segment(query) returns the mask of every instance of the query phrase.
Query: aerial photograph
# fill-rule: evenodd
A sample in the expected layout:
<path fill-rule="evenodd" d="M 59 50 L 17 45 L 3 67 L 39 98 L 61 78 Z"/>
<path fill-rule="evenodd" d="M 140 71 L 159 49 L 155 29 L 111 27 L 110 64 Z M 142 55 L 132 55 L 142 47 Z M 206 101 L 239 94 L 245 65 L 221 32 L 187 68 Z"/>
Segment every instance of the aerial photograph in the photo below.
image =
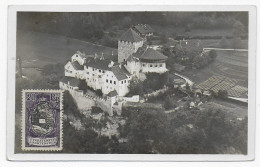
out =
<path fill-rule="evenodd" d="M 29 123 L 27 127 L 31 132 L 31 136 L 35 138 L 28 145 L 39 145 L 43 147 L 60 144 L 59 150 L 49 151 L 53 153 L 88 154 L 237 154 L 248 155 L 248 145 L 248 12 L 193 12 L 166 12 L 145 11 L 141 12 L 17 12 L 16 52 L 15 103 L 15 153 L 48 153 L 49 150 L 22 150 L 22 121 L 23 91 L 30 90 L 40 90 L 39 101 L 50 100 L 46 103 L 37 103 L 36 108 L 31 107 L 35 104 L 28 100 L 35 100 L 33 96 L 26 97 L 26 110 L 31 111 L 32 116 L 26 118 Z M 54 141 L 47 137 L 53 130 L 57 136 Z M 44 90 L 56 92 L 55 97 L 52 93 L 49 100 Z M 55 104 L 59 109 L 52 109 Z M 50 143 L 43 142 L 44 138 Z M 33 135 L 38 133 L 40 137 Z M 58 122 L 60 117 L 62 121 Z"/>

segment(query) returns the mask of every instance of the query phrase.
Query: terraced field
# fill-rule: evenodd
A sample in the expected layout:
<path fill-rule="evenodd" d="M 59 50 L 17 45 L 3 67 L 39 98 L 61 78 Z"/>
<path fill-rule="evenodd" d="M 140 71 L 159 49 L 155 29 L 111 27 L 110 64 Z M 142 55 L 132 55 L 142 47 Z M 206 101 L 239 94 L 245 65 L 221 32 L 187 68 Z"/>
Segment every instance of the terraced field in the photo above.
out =
<path fill-rule="evenodd" d="M 193 82 L 194 80 L 195 84 L 199 84 L 204 81 L 205 81 L 214 75 L 219 76 L 227 77 L 227 78 L 236 80 L 238 85 L 245 87 L 249 86 L 248 85 L 248 52 L 232 51 L 217 51 L 217 55 L 218 55 L 215 61 L 207 67 L 206 68 L 194 70 L 194 69 L 187 71 L 183 72 L 182 75 L 189 77 Z"/>

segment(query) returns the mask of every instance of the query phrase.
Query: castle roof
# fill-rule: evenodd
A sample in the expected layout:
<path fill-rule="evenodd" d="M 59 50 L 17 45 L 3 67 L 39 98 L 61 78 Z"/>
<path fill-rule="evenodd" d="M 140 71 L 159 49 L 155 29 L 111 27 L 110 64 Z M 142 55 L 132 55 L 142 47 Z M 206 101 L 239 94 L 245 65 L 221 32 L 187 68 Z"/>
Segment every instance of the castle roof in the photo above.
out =
<path fill-rule="evenodd" d="M 119 94 L 114 90 L 110 92 L 109 92 L 107 96 L 112 97 L 117 96 Z"/>
<path fill-rule="evenodd" d="M 131 62 L 136 60 L 134 58 L 133 55 L 130 55 L 131 56 L 127 56 L 129 57 L 125 60 Z"/>
<path fill-rule="evenodd" d="M 88 57 L 86 54 L 79 51 L 75 52 L 83 59 Z"/>
<path fill-rule="evenodd" d="M 77 61 L 75 61 L 71 62 L 72 65 L 75 70 L 84 70 L 84 66 L 80 65 Z"/>
<path fill-rule="evenodd" d="M 80 80 L 73 77 L 70 77 L 64 76 L 60 81 L 64 83 L 74 87 L 78 87 L 80 82 Z"/>
<path fill-rule="evenodd" d="M 148 25 L 146 24 L 139 24 L 133 27 L 138 31 L 138 32 L 142 34 L 146 34 L 153 33 L 154 32 L 152 28 Z"/>
<path fill-rule="evenodd" d="M 159 52 L 151 48 L 147 48 L 145 49 L 142 47 L 138 49 L 136 53 L 133 54 L 133 56 L 139 58 L 139 59 L 148 60 L 166 60 L 167 58 L 168 57 Z"/>
<path fill-rule="evenodd" d="M 111 67 L 111 70 L 115 76 L 118 80 L 118 81 L 123 80 L 129 78 L 126 76 L 130 76 L 131 74 L 126 70 L 124 66 L 120 65 L 116 66 Z"/>
<path fill-rule="evenodd" d="M 139 42 L 143 40 L 132 28 L 130 28 L 118 39 L 122 41 L 135 42 Z"/>
<path fill-rule="evenodd" d="M 87 67 L 91 67 L 103 70 L 109 70 L 109 67 L 108 66 L 111 62 L 111 60 L 101 60 L 97 58 L 96 58 L 91 57 L 87 58 L 87 60 L 85 64 Z"/>

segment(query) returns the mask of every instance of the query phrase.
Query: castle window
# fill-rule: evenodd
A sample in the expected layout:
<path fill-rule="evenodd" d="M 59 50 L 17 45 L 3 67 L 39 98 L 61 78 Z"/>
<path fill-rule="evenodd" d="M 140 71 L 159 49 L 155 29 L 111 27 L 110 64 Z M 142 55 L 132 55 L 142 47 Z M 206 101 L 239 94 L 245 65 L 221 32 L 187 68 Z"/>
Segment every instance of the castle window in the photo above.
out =
<path fill-rule="evenodd" d="M 94 73 L 93 76 L 95 76 Z"/>
<path fill-rule="evenodd" d="M 160 64 L 160 67 L 162 67 L 162 64 Z"/>
<path fill-rule="evenodd" d="M 110 80 L 111 85 L 112 84 L 112 80 Z"/>
<path fill-rule="evenodd" d="M 108 79 L 106 79 L 107 84 L 108 83 Z"/>
<path fill-rule="evenodd" d="M 89 72 L 86 73 L 89 74 Z"/>
<path fill-rule="evenodd" d="M 92 70 L 94 71 L 94 67 Z"/>
<path fill-rule="evenodd" d="M 157 65 L 154 66 L 157 67 Z"/>
<path fill-rule="evenodd" d="M 153 67 L 153 65 L 150 65 L 150 67 Z"/>
<path fill-rule="evenodd" d="M 145 67 L 145 64 L 143 64 L 143 67 Z"/>
<path fill-rule="evenodd" d="M 126 61 L 126 59 L 123 59 L 123 61 Z"/>
<path fill-rule="evenodd" d="M 123 84 L 123 81 L 120 82 Z"/>
<path fill-rule="evenodd" d="M 125 82 L 126 84 L 126 79 Z"/>
<path fill-rule="evenodd" d="M 115 86 L 116 85 L 116 81 L 114 81 Z"/>
<path fill-rule="evenodd" d="M 98 71 L 101 72 L 101 70 Z"/>
<path fill-rule="evenodd" d="M 102 72 L 103 73 L 105 73 L 104 69 Z"/>

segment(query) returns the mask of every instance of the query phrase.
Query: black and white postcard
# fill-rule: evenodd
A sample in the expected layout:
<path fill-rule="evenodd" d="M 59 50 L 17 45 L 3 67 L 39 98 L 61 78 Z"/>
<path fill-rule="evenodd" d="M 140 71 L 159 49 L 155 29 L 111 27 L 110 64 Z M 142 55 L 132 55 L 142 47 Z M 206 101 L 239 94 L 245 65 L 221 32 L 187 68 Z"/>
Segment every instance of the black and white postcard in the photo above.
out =
<path fill-rule="evenodd" d="M 255 8 L 251 6 L 196 6 L 120 6 L 13 6 L 9 8 L 8 83 L 8 145 L 7 152 L 9 160 L 95 160 L 152 161 L 229 161 L 254 159 L 255 99 L 255 81 L 256 17 Z"/>

